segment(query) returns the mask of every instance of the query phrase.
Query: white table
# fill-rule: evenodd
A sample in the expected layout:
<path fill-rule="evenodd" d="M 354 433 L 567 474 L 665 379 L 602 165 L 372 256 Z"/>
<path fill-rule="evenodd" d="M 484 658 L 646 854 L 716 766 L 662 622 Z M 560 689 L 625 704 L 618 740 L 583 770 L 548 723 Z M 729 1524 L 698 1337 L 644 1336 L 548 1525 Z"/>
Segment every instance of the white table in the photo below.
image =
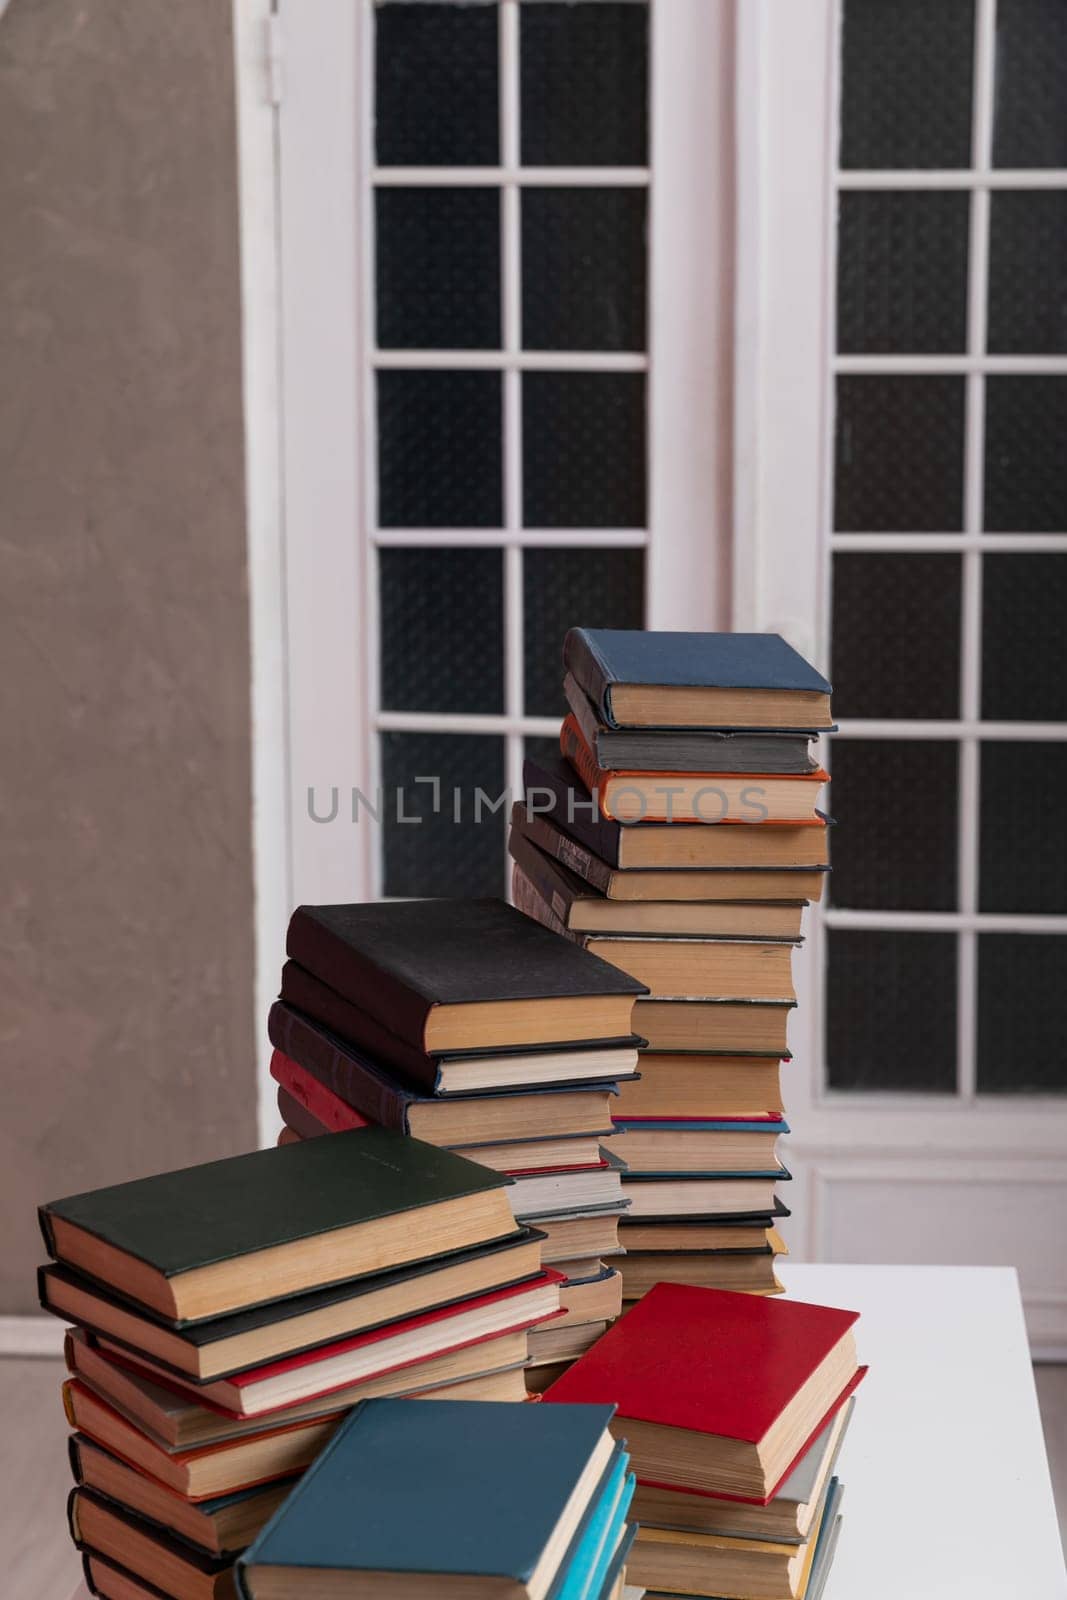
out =
<path fill-rule="evenodd" d="M 778 1268 L 792 1297 L 858 1310 L 860 1357 L 872 1368 L 861 1389 L 838 1469 L 845 1487 L 842 1533 L 824 1600 L 1067 1600 L 1067 1582 L 1016 1276 L 1009 1268 L 874 1267 L 783 1263 Z M 89 1600 L 83 1588 L 72 1600 Z"/>

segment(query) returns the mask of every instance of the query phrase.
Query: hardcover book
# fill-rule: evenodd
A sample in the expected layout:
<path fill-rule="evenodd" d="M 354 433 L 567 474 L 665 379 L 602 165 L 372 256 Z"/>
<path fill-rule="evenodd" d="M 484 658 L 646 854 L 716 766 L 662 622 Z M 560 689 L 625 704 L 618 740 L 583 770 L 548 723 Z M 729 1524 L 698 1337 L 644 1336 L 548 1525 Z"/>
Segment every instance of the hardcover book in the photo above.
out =
<path fill-rule="evenodd" d="M 457 1155 L 380 1128 L 368 1128 L 279 1149 L 264 1150 L 109 1187 L 49 1203 L 39 1213 L 48 1252 L 63 1263 L 94 1277 L 177 1326 L 514 1234 L 515 1228 L 505 1190 L 509 1180 Z"/>
<path fill-rule="evenodd" d="M 284 1506 L 238 1563 L 239 1580 L 249 1600 L 282 1600 L 315 1593 L 316 1575 L 344 1573 L 346 1596 L 412 1595 L 416 1578 L 426 1583 L 436 1578 L 454 1592 L 544 1600 L 555 1591 L 565 1556 L 616 1453 L 608 1431 L 611 1405 L 561 1407 L 472 1405 L 428 1400 L 419 1405 L 378 1400 L 356 1408 Z"/>
<path fill-rule="evenodd" d="M 626 727 L 825 731 L 830 729 L 830 683 L 778 634 L 662 632 L 576 628 L 569 630 L 564 643 L 564 665 L 610 727 Z"/>
<path fill-rule="evenodd" d="M 643 986 L 536 925 L 501 900 L 436 900 L 298 907 L 290 921 L 286 954 L 346 998 L 383 1022 L 410 1043 L 430 1053 L 465 1047 L 558 1043 L 628 1036 L 633 998 L 643 992 Z"/>

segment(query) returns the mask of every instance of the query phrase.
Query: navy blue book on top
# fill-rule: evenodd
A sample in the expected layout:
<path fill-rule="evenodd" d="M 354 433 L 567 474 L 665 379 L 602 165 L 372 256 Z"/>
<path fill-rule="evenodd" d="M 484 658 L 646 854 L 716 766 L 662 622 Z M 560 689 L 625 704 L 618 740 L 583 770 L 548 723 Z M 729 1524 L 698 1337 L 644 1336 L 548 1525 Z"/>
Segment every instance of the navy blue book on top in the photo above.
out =
<path fill-rule="evenodd" d="M 564 666 L 609 727 L 696 728 L 766 731 L 822 731 L 830 728 L 830 683 L 778 634 L 656 632 L 576 628 L 569 631 L 564 642 Z"/>
<path fill-rule="evenodd" d="M 299 1599 L 324 1572 L 345 1574 L 339 1594 L 363 1597 L 413 1592 L 415 1577 L 464 1577 L 471 1592 L 543 1600 L 558 1589 L 566 1559 L 605 1475 L 615 1464 L 617 1448 L 606 1428 L 615 1410 L 612 1405 L 510 1405 L 455 1401 L 370 1400 L 357 1406 L 278 1512 L 238 1563 L 238 1581 L 246 1600 Z"/>

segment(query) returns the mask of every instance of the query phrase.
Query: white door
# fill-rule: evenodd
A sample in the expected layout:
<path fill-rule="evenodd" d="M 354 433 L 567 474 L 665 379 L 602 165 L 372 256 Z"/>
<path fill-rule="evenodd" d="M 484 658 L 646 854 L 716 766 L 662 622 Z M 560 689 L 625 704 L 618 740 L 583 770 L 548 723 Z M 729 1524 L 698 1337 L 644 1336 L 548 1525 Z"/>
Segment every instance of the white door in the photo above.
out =
<path fill-rule="evenodd" d="M 707 1 L 429 4 L 281 0 L 280 200 L 292 899 L 505 892 L 505 790 L 519 793 L 524 748 L 559 733 L 562 635 L 569 624 L 722 627 L 729 613 L 732 94 L 731 7 Z"/>
<path fill-rule="evenodd" d="M 793 1243 L 814 1259 L 1018 1264 L 1035 1350 L 1067 1353 L 1067 1069 L 1062 997 L 1067 986 L 1067 448 L 1067 140 L 1063 89 L 1067 12 L 1031 0 L 755 1 L 740 8 L 739 103 L 740 266 L 738 428 L 738 552 L 735 593 L 737 625 L 781 626 L 832 673 L 840 732 L 832 749 L 833 871 L 829 906 L 811 931 L 788 1096 L 802 1233 Z"/>

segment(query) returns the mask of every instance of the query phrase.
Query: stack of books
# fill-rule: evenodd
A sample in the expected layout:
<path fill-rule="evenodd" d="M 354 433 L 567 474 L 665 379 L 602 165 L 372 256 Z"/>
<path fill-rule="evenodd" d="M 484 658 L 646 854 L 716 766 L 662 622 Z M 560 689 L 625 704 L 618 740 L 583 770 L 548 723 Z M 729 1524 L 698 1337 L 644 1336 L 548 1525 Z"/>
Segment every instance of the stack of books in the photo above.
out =
<path fill-rule="evenodd" d="M 645 1040 L 638 1079 L 622 1084 L 607 1148 L 627 1163 L 622 1186 L 632 1205 L 620 1229 L 624 1299 L 636 1300 L 660 1279 L 764 1294 L 780 1292 L 773 1263 L 786 1248 L 774 1224 L 788 1213 L 775 1190 L 790 1175 L 778 1157 L 778 1139 L 786 1132 L 779 1063 L 788 1060 L 787 1020 L 796 1001 L 790 968 L 805 903 L 819 897 L 827 869 L 827 820 L 816 807 L 827 776 L 809 753 L 810 740 L 830 729 L 830 685 L 777 635 L 680 634 L 574 629 L 566 637 L 564 691 L 571 709 L 561 731 L 562 760 L 525 763 L 525 800 L 512 813 L 513 900 L 528 915 L 641 980 L 649 993 L 635 1005 L 634 1027 Z"/>
<path fill-rule="evenodd" d="M 638 1041 L 631 1030 L 634 1001 L 647 992 L 642 982 L 538 925 L 501 900 L 443 900 L 299 907 L 290 922 L 280 998 L 268 1022 L 285 1140 L 303 1140 L 372 1122 L 453 1150 L 513 1179 L 508 1189 L 516 1220 L 540 1232 L 543 1261 L 563 1275 L 560 1318 L 529 1335 L 530 1387 L 537 1391 L 599 1336 L 621 1311 L 623 1279 L 611 1260 L 620 1252 L 618 1225 L 625 1208 L 623 1160 L 604 1147 L 613 1137 L 612 1104 L 622 1084 L 636 1077 Z"/>
<path fill-rule="evenodd" d="M 66 1342 L 71 1376 L 64 1388 L 76 1488 L 70 1502 L 71 1528 L 99 1593 L 120 1600 L 143 1593 L 137 1583 L 181 1600 L 210 1600 L 231 1593 L 233 1558 L 252 1540 L 354 1404 L 383 1395 L 523 1401 L 528 1332 L 559 1318 L 561 1276 L 541 1266 L 539 1237 L 513 1219 L 506 1178 L 459 1156 L 388 1130 L 372 1128 L 211 1163 L 60 1200 L 42 1207 L 41 1222 L 52 1261 L 40 1271 L 41 1304 L 74 1327 Z"/>
<path fill-rule="evenodd" d="M 638 1484 L 631 1512 L 640 1526 L 628 1562 L 629 1579 L 653 1595 L 728 1596 L 735 1600 L 819 1600 L 838 1538 L 842 1489 L 835 1469 L 855 1390 L 866 1371 L 857 1364 L 853 1312 L 666 1283 L 655 1288 L 547 1392 L 544 1402 L 615 1403 L 614 1433 L 627 1439 Z"/>
<path fill-rule="evenodd" d="M 422 1407 L 376 1399 L 355 1409 L 306 1477 L 238 1564 L 238 1587 L 245 1600 L 315 1600 L 329 1595 L 406 1600 L 436 1594 L 474 1600 L 618 1600 L 623 1588 L 626 1556 L 634 1535 L 625 1522 L 634 1484 L 626 1452 L 609 1433 L 612 1406 L 501 1407 L 427 1402 Z"/>

